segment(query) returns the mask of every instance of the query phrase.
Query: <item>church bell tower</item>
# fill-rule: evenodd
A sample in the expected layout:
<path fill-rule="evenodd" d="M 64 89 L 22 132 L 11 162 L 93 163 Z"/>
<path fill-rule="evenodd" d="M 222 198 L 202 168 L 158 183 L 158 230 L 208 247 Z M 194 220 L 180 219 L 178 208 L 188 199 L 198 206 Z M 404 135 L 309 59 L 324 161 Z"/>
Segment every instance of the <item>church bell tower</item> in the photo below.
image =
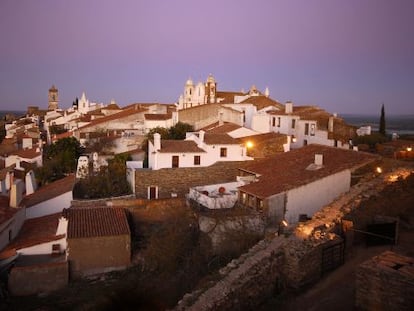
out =
<path fill-rule="evenodd" d="M 58 109 L 58 90 L 53 84 L 52 86 L 49 90 L 48 99 L 48 110 L 54 110 Z"/>

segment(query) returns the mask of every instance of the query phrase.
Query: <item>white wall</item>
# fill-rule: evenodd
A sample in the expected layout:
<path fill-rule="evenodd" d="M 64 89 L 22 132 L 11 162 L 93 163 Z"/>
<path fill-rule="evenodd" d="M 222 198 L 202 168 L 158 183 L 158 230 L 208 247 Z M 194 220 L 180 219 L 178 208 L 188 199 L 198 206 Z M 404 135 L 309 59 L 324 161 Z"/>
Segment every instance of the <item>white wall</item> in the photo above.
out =
<path fill-rule="evenodd" d="M 345 170 L 335 174 L 297 188 L 287 191 L 286 213 L 285 218 L 289 224 L 297 223 L 300 214 L 306 214 L 310 217 L 324 206 L 330 203 L 341 194 L 349 191 L 351 182 L 351 174 L 350 170 Z"/>
<path fill-rule="evenodd" d="M 20 208 L 21 209 L 17 209 L 17 211 L 12 218 L 0 224 L 0 251 L 9 244 L 9 231 L 11 231 L 11 238 L 14 239 L 18 234 L 25 220 L 25 213 L 24 209 Z"/>
<path fill-rule="evenodd" d="M 64 208 L 69 208 L 73 199 L 72 191 L 70 191 L 51 199 L 32 206 L 27 208 L 26 209 L 26 218 L 29 219 L 54 214 L 60 212 L 62 212 Z"/>
<path fill-rule="evenodd" d="M 269 119 L 269 115 L 261 113 L 259 114 L 257 114 L 252 117 L 251 128 L 251 129 L 260 133 L 266 133 L 270 132 Z"/>
<path fill-rule="evenodd" d="M 67 247 L 66 236 L 60 239 L 48 242 L 35 245 L 30 247 L 18 249 L 17 252 L 18 253 L 22 255 L 38 255 L 51 254 L 52 252 L 52 248 L 54 244 L 59 244 L 60 246 L 61 251 L 65 251 Z"/>

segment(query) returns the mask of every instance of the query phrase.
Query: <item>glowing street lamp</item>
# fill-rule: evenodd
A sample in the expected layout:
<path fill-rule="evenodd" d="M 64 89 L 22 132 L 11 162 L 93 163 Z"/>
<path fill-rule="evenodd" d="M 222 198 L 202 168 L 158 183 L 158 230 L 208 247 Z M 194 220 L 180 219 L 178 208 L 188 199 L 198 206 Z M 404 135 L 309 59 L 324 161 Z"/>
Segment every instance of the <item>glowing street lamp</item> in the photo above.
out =
<path fill-rule="evenodd" d="M 377 173 L 380 174 L 382 173 L 382 168 L 381 167 L 377 167 L 376 170 Z"/>
<path fill-rule="evenodd" d="M 412 151 L 412 147 L 408 147 L 407 146 L 406 151 L 411 152 Z"/>
<path fill-rule="evenodd" d="M 249 141 L 246 142 L 246 147 L 249 149 L 253 147 L 254 146 L 253 142 Z"/>

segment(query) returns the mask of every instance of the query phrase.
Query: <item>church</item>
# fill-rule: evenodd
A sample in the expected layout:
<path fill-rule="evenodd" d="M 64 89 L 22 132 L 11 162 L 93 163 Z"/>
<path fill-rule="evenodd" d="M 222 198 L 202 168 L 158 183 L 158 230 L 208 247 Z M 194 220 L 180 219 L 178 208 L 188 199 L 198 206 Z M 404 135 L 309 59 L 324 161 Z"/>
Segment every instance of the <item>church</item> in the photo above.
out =
<path fill-rule="evenodd" d="M 179 98 L 178 105 L 178 109 L 180 110 L 189 108 L 209 103 L 217 103 L 216 88 L 217 84 L 213 76 L 210 74 L 207 79 L 206 83 L 199 82 L 195 85 L 191 78 L 187 80 L 184 89 L 184 93 Z"/>

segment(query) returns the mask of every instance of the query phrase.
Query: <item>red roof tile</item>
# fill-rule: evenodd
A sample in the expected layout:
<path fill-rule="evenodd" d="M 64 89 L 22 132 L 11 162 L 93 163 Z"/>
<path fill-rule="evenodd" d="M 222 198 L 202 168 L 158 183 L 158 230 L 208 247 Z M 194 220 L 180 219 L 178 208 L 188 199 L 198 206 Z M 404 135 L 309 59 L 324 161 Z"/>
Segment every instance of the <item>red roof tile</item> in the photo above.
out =
<path fill-rule="evenodd" d="M 204 142 L 209 145 L 232 145 L 237 144 L 238 146 L 239 142 L 236 140 L 238 139 L 233 138 L 227 134 L 214 134 L 207 132 L 206 134 L 205 132 Z"/>
<path fill-rule="evenodd" d="M 64 214 L 68 221 L 68 226 L 67 239 L 107 236 L 126 235 L 130 234 L 128 223 L 125 210 L 123 208 L 101 207 L 94 208 L 70 208 L 64 210 Z"/>
<path fill-rule="evenodd" d="M 347 169 L 352 169 L 372 161 L 378 157 L 369 154 L 350 150 L 318 145 L 309 145 L 302 148 L 283 153 L 267 159 L 247 163 L 244 169 L 249 172 L 261 175 L 258 182 L 254 182 L 239 188 L 240 190 L 256 196 L 262 199 L 312 182 Z M 309 170 L 305 169 L 314 162 L 315 154 L 323 154 L 323 167 L 316 170 Z"/>
<path fill-rule="evenodd" d="M 221 125 L 220 126 L 218 122 L 215 123 L 205 128 L 203 128 L 203 130 L 210 134 L 225 134 L 238 129 L 242 127 L 236 124 L 226 122 Z"/>
<path fill-rule="evenodd" d="M 161 150 L 158 152 L 165 153 L 204 153 L 205 151 L 197 146 L 197 145 L 194 141 L 188 140 L 161 140 Z"/>
<path fill-rule="evenodd" d="M 102 123 L 114 120 L 120 119 L 131 116 L 131 115 L 141 113 L 147 111 L 147 109 L 139 107 L 138 105 L 132 105 L 127 108 L 119 112 L 93 120 L 88 124 L 80 128 L 81 129 L 87 128 Z"/>
<path fill-rule="evenodd" d="M 54 214 L 36 218 L 26 220 L 23 225 L 18 235 L 3 251 L 9 251 L 13 249 L 20 249 L 60 239 L 64 237 L 64 235 L 60 235 L 56 236 L 56 232 L 59 222 L 59 218 L 63 215 L 61 213 Z"/>
<path fill-rule="evenodd" d="M 41 152 L 36 150 L 38 149 L 37 148 L 34 148 L 30 149 L 23 149 L 12 152 L 11 155 L 15 155 L 21 157 L 21 158 L 32 159 L 37 157 L 41 155 Z"/>
<path fill-rule="evenodd" d="M 0 224 L 1 224 L 12 218 L 16 212 L 20 209 L 10 207 L 9 204 L 9 197 L 0 195 Z"/>
<path fill-rule="evenodd" d="M 222 103 L 234 103 L 234 97 L 236 96 L 240 96 L 247 95 L 241 92 L 235 92 L 221 91 L 217 91 L 216 95 L 217 99 L 221 99 L 223 100 L 219 102 Z"/>
<path fill-rule="evenodd" d="M 28 208 L 37 204 L 56 197 L 65 193 L 72 191 L 75 181 L 75 175 L 70 175 L 66 177 L 51 183 L 43 186 L 36 191 L 32 194 L 25 196 L 21 202 L 20 205 Z"/>
<path fill-rule="evenodd" d="M 172 118 L 172 114 L 170 113 L 166 113 L 168 114 L 145 114 L 145 119 L 148 120 L 168 120 Z"/>
<path fill-rule="evenodd" d="M 271 106 L 275 107 L 281 110 L 285 109 L 284 105 L 268 97 L 261 95 L 257 96 L 252 96 L 248 98 L 241 102 L 241 104 L 245 103 L 249 103 L 252 104 L 257 107 L 258 110 L 262 109 L 266 107 Z"/>

